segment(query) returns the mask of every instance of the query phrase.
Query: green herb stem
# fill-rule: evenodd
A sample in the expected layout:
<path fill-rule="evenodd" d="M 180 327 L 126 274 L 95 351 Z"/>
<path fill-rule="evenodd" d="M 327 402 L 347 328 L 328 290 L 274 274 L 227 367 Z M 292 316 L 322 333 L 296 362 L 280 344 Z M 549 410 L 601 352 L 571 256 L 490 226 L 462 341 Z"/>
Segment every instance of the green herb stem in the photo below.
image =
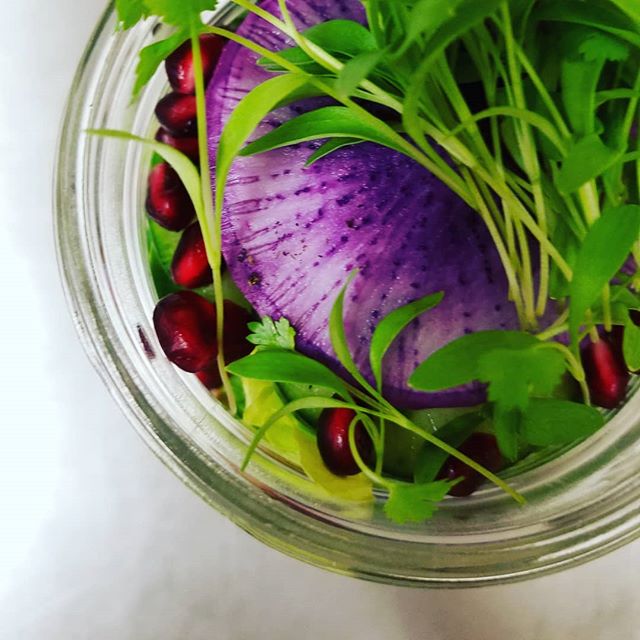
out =
<path fill-rule="evenodd" d="M 216 318 L 216 334 L 218 350 L 217 359 L 218 368 L 228 402 L 231 413 L 236 414 L 237 406 L 234 392 L 226 368 L 224 348 L 224 297 L 222 283 L 222 250 L 221 221 L 215 210 L 212 196 L 209 159 L 205 92 L 202 55 L 200 44 L 198 26 L 194 25 L 192 29 L 191 42 L 192 47 L 198 124 L 198 140 L 200 163 L 200 174 L 204 208 L 204 217 L 199 220 L 202 230 L 206 253 L 213 272 Z"/>

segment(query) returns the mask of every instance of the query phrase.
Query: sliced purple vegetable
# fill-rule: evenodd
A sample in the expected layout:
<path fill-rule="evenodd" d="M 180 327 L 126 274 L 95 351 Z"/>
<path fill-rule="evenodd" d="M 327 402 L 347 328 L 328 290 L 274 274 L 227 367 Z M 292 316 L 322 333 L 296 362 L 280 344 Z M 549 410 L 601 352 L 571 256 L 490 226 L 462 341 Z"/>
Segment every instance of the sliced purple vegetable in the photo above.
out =
<path fill-rule="evenodd" d="M 329 341 L 328 317 L 335 298 L 352 269 L 360 270 L 350 287 L 345 302 L 345 320 L 348 340 L 356 362 L 369 378 L 368 349 L 372 333 L 380 319 L 401 305 L 442 289 L 446 296 L 441 304 L 411 324 L 391 348 L 384 362 L 385 396 L 400 407 L 468 406 L 484 401 L 484 389 L 477 384 L 437 393 L 421 393 L 409 388 L 406 381 L 417 365 L 440 347 L 467 332 L 518 326 L 515 310 L 507 298 L 507 284 L 493 244 L 479 217 L 445 186 L 410 159 L 370 142 L 342 149 L 306 168 L 305 161 L 321 143 L 310 143 L 235 160 L 228 182 L 223 219 L 223 249 L 228 268 L 242 292 L 261 315 L 288 318 L 297 331 L 297 348 L 341 371 Z M 239 100 L 251 89 L 271 75 L 256 65 L 257 55 L 231 42 L 226 46 L 207 93 L 211 161 L 213 165 L 221 129 Z M 344 18 L 365 21 L 360 0 L 299 0 L 287 3 L 301 30 L 326 19 Z M 252 14 L 243 24 L 238 33 L 275 50 L 293 45 L 273 28 Z M 309 108 L 308 102 L 278 110 L 262 123 L 255 138 Z M 279 16 L 276 0 L 267 0 L 261 7 Z"/>

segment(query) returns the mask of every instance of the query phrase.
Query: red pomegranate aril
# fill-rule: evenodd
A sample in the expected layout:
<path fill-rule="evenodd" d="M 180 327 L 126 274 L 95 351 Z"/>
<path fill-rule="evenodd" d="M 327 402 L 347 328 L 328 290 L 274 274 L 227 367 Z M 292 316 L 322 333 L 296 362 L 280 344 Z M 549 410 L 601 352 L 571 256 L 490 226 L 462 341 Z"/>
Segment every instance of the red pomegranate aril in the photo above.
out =
<path fill-rule="evenodd" d="M 334 409 L 325 409 L 320 416 L 317 431 L 317 445 L 324 463 L 331 472 L 339 476 L 347 476 L 357 474 L 360 470 L 355 460 L 349 444 L 349 426 L 356 414 L 352 409 L 336 408 Z M 374 460 L 374 450 L 372 440 L 361 422 L 355 426 L 355 441 L 358 452 L 364 463 L 371 467 Z"/>
<path fill-rule="evenodd" d="M 492 434 L 480 433 L 474 433 L 459 447 L 459 451 L 490 471 L 497 472 L 503 467 L 503 461 L 495 438 Z M 456 497 L 465 497 L 471 495 L 484 482 L 484 477 L 465 463 L 450 455 L 445 462 L 438 475 L 438 479 L 443 479 L 452 481 L 461 478 L 465 478 L 450 489 L 449 495 Z"/>
<path fill-rule="evenodd" d="M 159 301 L 154 311 L 153 318 L 155 329 L 161 346 L 168 359 L 178 367 L 189 372 L 201 371 L 213 364 L 217 355 L 216 332 L 216 317 L 214 305 L 201 296 L 189 291 L 181 291 L 168 295 Z"/>
<path fill-rule="evenodd" d="M 195 90 L 195 83 L 193 65 L 193 56 L 191 42 L 187 41 L 168 57 L 165 63 L 165 68 L 170 84 L 174 91 L 183 94 L 193 94 Z M 200 37 L 200 42 L 203 72 L 205 86 L 209 82 L 219 58 L 224 44 L 224 40 L 213 34 L 205 34 Z"/>
<path fill-rule="evenodd" d="M 173 135 L 177 137 L 197 136 L 197 112 L 196 99 L 194 96 L 175 93 L 170 93 L 161 99 L 156 106 L 155 114 L 161 125 Z"/>
<path fill-rule="evenodd" d="M 190 289 L 206 286 L 212 282 L 213 277 L 206 253 L 205 245 L 199 223 L 195 222 L 185 229 L 176 248 L 171 266 L 171 272 L 174 282 L 179 286 Z"/>
<path fill-rule="evenodd" d="M 246 338 L 250 334 L 247 324 L 254 319 L 248 310 L 230 301 L 224 301 L 225 326 L 224 335 L 224 348 L 225 362 L 230 363 L 250 354 L 254 347 Z M 217 364 L 215 362 L 206 368 L 196 373 L 199 380 L 210 390 L 222 387 L 222 382 Z"/>
<path fill-rule="evenodd" d="M 149 215 L 159 224 L 168 230 L 179 231 L 185 228 L 195 218 L 195 210 L 188 194 L 177 173 L 166 163 L 160 163 L 151 170 L 148 181 L 148 188 L 146 204 L 146 209 Z"/>
<path fill-rule="evenodd" d="M 602 335 L 597 342 L 590 341 L 582 348 L 581 355 L 592 403 L 603 408 L 612 409 L 617 407 L 625 397 L 626 390 L 630 377 L 620 349 L 616 347 L 609 336 Z"/>
<path fill-rule="evenodd" d="M 155 139 L 160 142 L 176 149 L 184 154 L 192 160 L 197 166 L 199 162 L 199 145 L 197 137 L 177 137 L 173 135 L 166 129 L 162 127 L 158 129 Z"/>
<path fill-rule="evenodd" d="M 205 369 L 202 370 L 195 373 L 196 376 L 205 387 L 210 390 L 218 389 L 222 386 L 222 382 L 217 364 L 215 362 Z"/>

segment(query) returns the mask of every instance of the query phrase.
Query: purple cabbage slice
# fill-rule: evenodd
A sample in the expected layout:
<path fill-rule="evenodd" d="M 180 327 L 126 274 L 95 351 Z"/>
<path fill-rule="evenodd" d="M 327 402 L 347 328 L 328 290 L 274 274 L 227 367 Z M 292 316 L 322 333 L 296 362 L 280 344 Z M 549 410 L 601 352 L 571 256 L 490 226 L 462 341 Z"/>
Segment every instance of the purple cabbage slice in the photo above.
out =
<path fill-rule="evenodd" d="M 440 289 L 446 293 L 443 302 L 407 327 L 386 356 L 383 369 L 385 396 L 398 407 L 413 408 L 472 405 L 485 401 L 484 389 L 476 384 L 436 393 L 416 392 L 406 384 L 415 367 L 437 349 L 465 333 L 490 329 L 517 329 L 517 315 L 507 296 L 507 283 L 494 245 L 480 218 L 452 192 L 413 160 L 370 142 L 343 148 L 306 169 L 304 163 L 320 143 L 309 143 L 235 160 L 227 186 L 222 225 L 224 256 L 233 279 L 260 315 L 288 318 L 297 331 L 297 349 L 343 373 L 330 344 L 328 325 L 329 312 L 350 271 L 360 269 L 345 298 L 345 322 L 348 340 L 356 363 L 369 379 L 368 351 L 371 335 L 380 319 L 396 308 Z M 272 75 L 257 66 L 257 54 L 231 42 L 225 48 L 207 93 L 210 156 L 214 166 L 218 137 L 231 112 L 246 93 Z M 300 30 L 329 19 L 366 20 L 360 0 L 290 0 L 288 4 Z M 276 30 L 251 14 L 238 30 L 240 34 L 274 50 L 293 45 Z M 304 111 L 304 104 L 279 109 L 260 124 L 255 139 Z M 266 0 L 261 7 L 280 16 L 276 0 Z"/>

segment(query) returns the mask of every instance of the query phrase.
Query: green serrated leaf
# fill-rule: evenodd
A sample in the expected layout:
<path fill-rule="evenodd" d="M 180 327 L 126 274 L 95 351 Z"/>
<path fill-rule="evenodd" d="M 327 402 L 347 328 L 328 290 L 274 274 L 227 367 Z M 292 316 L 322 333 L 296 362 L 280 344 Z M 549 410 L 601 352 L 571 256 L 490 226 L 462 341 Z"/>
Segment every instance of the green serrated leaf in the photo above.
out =
<path fill-rule="evenodd" d="M 190 33 L 186 30 L 180 30 L 167 38 L 149 45 L 141 50 L 139 56 L 139 60 L 136 69 L 136 78 L 133 90 L 133 99 L 137 98 L 141 91 L 149 82 L 165 59 L 179 47 L 183 43 L 188 39 Z"/>
<path fill-rule="evenodd" d="M 148 11 L 144 0 L 116 0 L 115 3 L 116 10 L 120 27 L 126 30 L 136 25 L 141 20 L 148 16 Z"/>
<path fill-rule="evenodd" d="M 251 322 L 248 326 L 252 333 L 246 338 L 249 342 L 255 345 L 293 350 L 295 349 L 295 338 L 296 332 L 287 319 L 283 317 L 275 321 L 269 317 L 263 317 L 260 322 Z"/>
<path fill-rule="evenodd" d="M 317 361 L 290 350 L 266 349 L 247 356 L 228 365 L 227 370 L 231 373 L 246 378 L 276 382 L 290 382 L 315 385 L 330 389 L 344 398 L 350 398 L 343 381 L 329 369 Z"/>
<path fill-rule="evenodd" d="M 443 300 L 444 292 L 438 292 L 424 297 L 416 301 L 392 311 L 380 321 L 372 337 L 369 356 L 371 368 L 379 390 L 382 384 L 382 363 L 387 350 L 407 325 L 425 312 L 437 306 Z"/>
<path fill-rule="evenodd" d="M 422 522 L 432 517 L 438 507 L 438 503 L 442 501 L 454 484 L 446 481 L 438 481 L 425 484 L 416 484 L 394 483 L 390 486 L 389 496 L 384 506 L 385 513 L 390 520 L 399 524 L 404 524 L 408 522 Z"/>
<path fill-rule="evenodd" d="M 628 368 L 632 371 L 636 371 L 640 370 L 640 329 L 627 312 L 623 341 L 623 353 L 625 362 Z"/>
<path fill-rule="evenodd" d="M 593 434 L 604 424 L 604 417 L 595 408 L 579 403 L 556 399 L 532 399 L 528 408 L 522 417 L 522 429 L 527 442 L 535 446 L 545 446 L 569 444 Z"/>
<path fill-rule="evenodd" d="M 556 184 L 560 192 L 564 195 L 570 195 L 591 180 L 601 175 L 623 157 L 623 151 L 612 149 L 604 144 L 599 135 L 594 133 L 579 140 L 570 148 L 566 157 L 563 162 L 556 178 Z"/>
<path fill-rule="evenodd" d="M 200 22 L 200 14 L 205 11 L 213 10 L 217 4 L 217 0 L 144 0 L 144 2 L 152 14 L 162 18 L 166 23 L 180 27 L 184 27 L 190 29 Z"/>
<path fill-rule="evenodd" d="M 578 331 L 587 311 L 597 300 L 605 287 L 623 265 L 640 233 L 640 205 L 627 205 L 622 207 L 606 210 L 590 229 L 582 244 L 576 260 L 573 279 L 570 286 L 570 312 L 569 323 L 571 336 L 576 340 Z"/>
<path fill-rule="evenodd" d="M 314 110 L 287 121 L 274 130 L 248 145 L 239 154 L 243 156 L 248 156 L 308 141 L 326 138 L 355 138 L 365 141 L 374 142 L 400 152 L 404 151 L 395 140 L 387 136 L 383 126 L 376 127 L 365 122 L 349 108 L 337 106 L 330 106 Z"/>
<path fill-rule="evenodd" d="M 530 396 L 543 396 L 551 395 L 560 382 L 565 369 L 564 355 L 557 349 L 547 348 L 540 342 L 538 345 L 524 349 L 495 349 L 484 354 L 478 359 L 478 380 L 488 383 L 488 399 L 499 405 L 504 412 L 514 409 L 525 410 L 528 405 Z"/>
<path fill-rule="evenodd" d="M 430 391 L 437 391 L 461 385 L 478 379 L 479 374 L 478 363 L 481 356 L 495 349 L 524 349 L 540 344 L 534 336 L 524 332 L 510 331 L 484 331 L 466 335 L 446 345 L 434 353 L 417 368 L 409 379 L 409 385 L 419 390 Z"/>
<path fill-rule="evenodd" d="M 312 166 L 314 163 L 340 149 L 350 146 L 360 144 L 364 141 L 353 138 L 335 138 L 326 142 L 319 148 L 315 152 L 310 155 L 305 164 L 306 167 Z"/>

